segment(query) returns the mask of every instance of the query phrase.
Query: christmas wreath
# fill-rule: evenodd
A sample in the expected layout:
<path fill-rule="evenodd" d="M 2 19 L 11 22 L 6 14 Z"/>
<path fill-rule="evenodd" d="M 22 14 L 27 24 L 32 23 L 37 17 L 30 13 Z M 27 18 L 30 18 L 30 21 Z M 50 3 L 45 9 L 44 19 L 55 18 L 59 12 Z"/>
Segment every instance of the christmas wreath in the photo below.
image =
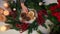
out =
<path fill-rule="evenodd" d="M 0 22 L 4 22 L 10 25 L 6 25 L 2 27 L 1 28 L 2 32 L 4 30 L 10 29 L 14 29 L 20 31 L 20 33 L 24 32 L 24 31 L 28 30 L 28 34 L 32 33 L 32 30 L 36 30 L 38 33 L 39 31 L 37 31 L 39 24 L 40 25 L 44 26 L 46 28 L 45 24 L 44 24 L 46 19 L 47 19 L 51 20 L 54 24 L 53 29 L 52 27 L 51 34 L 52 34 L 52 30 L 53 32 L 53 34 L 57 32 L 55 31 L 60 32 L 58 31 L 60 27 L 60 0 L 58 0 L 58 4 L 54 3 L 50 4 L 51 5 L 47 5 L 43 4 L 46 3 L 42 1 L 44 0 L 29 0 L 25 1 L 25 4 L 28 8 L 28 12 L 24 12 L 21 8 L 20 4 L 20 0 L 16 0 L 16 2 L 11 0 L 7 1 L 5 1 L 4 6 L 7 10 L 2 10 L 4 9 L 0 8 Z M 54 28 L 57 27 L 57 30 Z M 39 33 L 41 34 L 41 32 Z M 58 28 L 58 26 L 59 26 L 59 27 Z M 3 29 L 4 28 L 6 29 Z"/>

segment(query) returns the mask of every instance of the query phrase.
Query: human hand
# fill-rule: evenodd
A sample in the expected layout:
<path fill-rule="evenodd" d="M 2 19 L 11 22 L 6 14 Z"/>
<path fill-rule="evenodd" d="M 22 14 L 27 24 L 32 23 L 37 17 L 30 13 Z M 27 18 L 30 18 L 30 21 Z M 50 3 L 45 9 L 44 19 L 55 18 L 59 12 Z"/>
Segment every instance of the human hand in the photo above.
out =
<path fill-rule="evenodd" d="M 28 8 L 23 4 L 25 3 L 21 3 L 22 10 L 27 13 L 28 12 Z"/>

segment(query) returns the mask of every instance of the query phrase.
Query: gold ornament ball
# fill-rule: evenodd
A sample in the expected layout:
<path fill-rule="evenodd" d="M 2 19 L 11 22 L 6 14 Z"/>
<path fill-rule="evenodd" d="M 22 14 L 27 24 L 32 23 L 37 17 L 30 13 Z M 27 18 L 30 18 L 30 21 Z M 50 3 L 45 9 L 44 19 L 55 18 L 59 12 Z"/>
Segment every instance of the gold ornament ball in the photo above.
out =
<path fill-rule="evenodd" d="M 7 19 L 4 15 L 0 15 L 0 22 L 5 22 Z"/>
<path fill-rule="evenodd" d="M 7 29 L 7 27 L 5 26 L 1 26 L 0 29 L 0 31 L 6 31 Z"/>
<path fill-rule="evenodd" d="M 4 32 L 5 31 L 9 30 L 10 28 L 10 26 L 9 25 L 5 25 L 0 27 L 0 31 Z"/>
<path fill-rule="evenodd" d="M 1 7 L 0 9 L 0 14 L 3 14 L 3 10 L 4 11 Z"/>
<path fill-rule="evenodd" d="M 9 11 L 7 10 L 5 10 L 3 14 L 6 16 L 10 15 L 9 14 Z"/>
<path fill-rule="evenodd" d="M 7 2 L 6 2 L 2 5 L 6 8 L 10 7 L 9 6 Z"/>

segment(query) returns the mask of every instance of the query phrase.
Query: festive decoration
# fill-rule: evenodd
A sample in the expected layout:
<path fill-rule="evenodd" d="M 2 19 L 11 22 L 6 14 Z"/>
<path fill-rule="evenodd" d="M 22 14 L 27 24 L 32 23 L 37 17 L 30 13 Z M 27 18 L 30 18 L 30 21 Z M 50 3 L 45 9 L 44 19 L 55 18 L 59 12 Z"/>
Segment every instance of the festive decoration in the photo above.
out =
<path fill-rule="evenodd" d="M 39 2 L 40 7 L 42 4 L 43 6 L 43 2 Z"/>
<path fill-rule="evenodd" d="M 5 22 L 7 19 L 4 15 L 0 15 L 0 22 Z"/>
<path fill-rule="evenodd" d="M 16 8 L 13 8 L 14 11 L 16 11 Z"/>
<path fill-rule="evenodd" d="M 0 27 L 0 31 L 5 31 L 10 29 L 10 26 L 9 25 L 5 25 Z"/>
<path fill-rule="evenodd" d="M 9 11 L 7 10 L 6 10 L 2 13 L 6 16 L 10 15 L 9 14 Z"/>
<path fill-rule="evenodd" d="M 49 8 L 51 10 L 52 16 L 56 17 L 59 23 L 60 21 L 60 19 L 59 21 L 60 17 L 59 18 L 60 14 L 59 16 L 60 13 L 60 9 L 59 11 L 60 7 L 59 0 L 58 0 L 58 4 L 54 5 Z"/>
<path fill-rule="evenodd" d="M 59 28 L 60 28 L 60 0 L 57 0 L 58 1 L 58 4 L 55 3 L 53 3 L 49 5 L 46 5 L 44 3 L 43 0 L 27 0 L 24 2 L 23 3 L 20 3 L 20 0 L 16 0 L 16 1 L 14 1 L 12 0 L 12 1 L 9 0 L 8 1 L 6 0 L 8 2 L 4 3 L 4 7 L 7 8 L 7 10 L 0 9 L 0 21 L 2 21 L 8 24 L 10 24 L 13 27 L 11 29 L 14 29 L 20 32 L 20 33 L 23 33 L 24 31 L 28 30 L 28 34 L 32 33 L 34 29 L 36 31 L 36 33 L 42 34 L 42 32 L 40 30 L 39 31 L 37 31 L 38 30 L 38 26 L 40 26 L 40 25 L 44 27 L 47 28 L 47 26 L 46 26 L 45 21 L 48 19 L 52 22 L 53 22 L 54 25 L 53 24 L 51 29 L 51 34 L 53 30 L 53 34 L 56 33 L 56 31 L 59 32 Z M 10 29 L 10 28 L 7 27 L 7 26 L 3 26 L 3 27 L 1 27 L 1 31 L 6 31 L 7 29 Z M 50 26 L 49 28 L 50 29 L 51 25 L 48 24 L 48 26 Z M 8 10 L 8 9 L 11 9 L 11 11 Z M 55 29 L 55 26 L 58 27 Z M 22 4 L 24 4 L 23 6 Z M 21 4 L 21 7 L 20 4 Z M 56 30 L 57 29 L 57 30 Z"/>
<path fill-rule="evenodd" d="M 29 11 L 28 15 L 32 20 L 34 18 L 34 14 L 36 14 L 32 11 Z"/>
<path fill-rule="evenodd" d="M 0 14 L 3 14 L 3 10 L 4 11 L 1 7 L 0 9 Z"/>
<path fill-rule="evenodd" d="M 3 15 L 4 11 L 1 7 L 0 9 L 0 22 L 4 22 L 8 19 Z"/>
<path fill-rule="evenodd" d="M 58 22 L 60 22 L 60 12 L 56 12 L 51 15 L 54 16 L 57 18 Z"/>
<path fill-rule="evenodd" d="M 19 28 L 21 28 L 21 30 L 19 31 L 24 32 L 26 29 L 27 31 L 27 29 L 29 25 L 29 24 L 24 23 L 20 25 L 18 24 L 15 25 Z"/>
<path fill-rule="evenodd" d="M 9 6 L 7 2 L 6 2 L 2 5 L 6 8 L 10 7 Z"/>
<path fill-rule="evenodd" d="M 32 22 L 36 19 L 37 15 L 36 11 L 33 9 L 29 9 L 29 12 L 25 13 L 26 12 L 21 12 L 21 16 L 20 21 L 28 23 L 34 23 Z"/>
<path fill-rule="evenodd" d="M 38 16 L 37 21 L 39 25 L 44 23 L 45 21 L 43 17 L 42 18 L 43 14 L 46 15 L 47 15 L 47 14 L 46 10 L 41 10 L 38 12 Z"/>

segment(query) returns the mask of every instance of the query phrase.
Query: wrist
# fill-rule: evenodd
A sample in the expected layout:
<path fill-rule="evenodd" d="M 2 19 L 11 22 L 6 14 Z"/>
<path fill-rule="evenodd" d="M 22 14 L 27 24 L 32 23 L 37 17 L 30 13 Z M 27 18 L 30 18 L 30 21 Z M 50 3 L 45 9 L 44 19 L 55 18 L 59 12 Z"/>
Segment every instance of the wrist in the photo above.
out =
<path fill-rule="evenodd" d="M 24 3 L 21 3 L 21 6 L 24 6 Z"/>

